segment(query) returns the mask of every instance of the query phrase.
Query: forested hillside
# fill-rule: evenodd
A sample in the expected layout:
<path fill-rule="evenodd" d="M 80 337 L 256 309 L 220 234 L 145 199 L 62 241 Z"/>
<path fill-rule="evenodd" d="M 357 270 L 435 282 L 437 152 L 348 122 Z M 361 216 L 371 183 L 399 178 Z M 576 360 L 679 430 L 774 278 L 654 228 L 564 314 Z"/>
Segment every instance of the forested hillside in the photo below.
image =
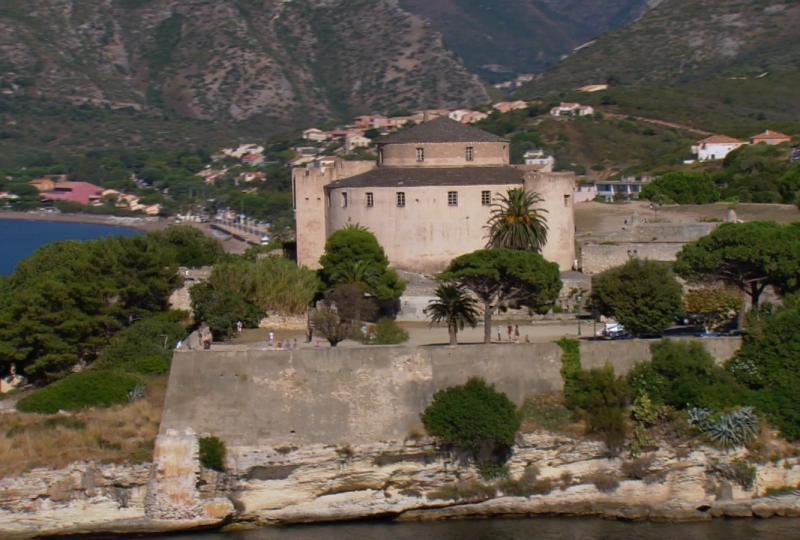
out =
<path fill-rule="evenodd" d="M 577 47 L 606 32 L 623 26 L 636 19 L 647 6 L 646 0 L 401 0 L 402 7 L 414 13 L 427 17 L 434 28 L 443 34 L 445 43 L 462 57 L 467 66 L 490 82 L 506 80 L 520 73 L 537 73 L 543 71 Z"/>
<path fill-rule="evenodd" d="M 91 0 L 5 0 L 0 8 L 0 87 L 5 95 L 34 97 L 156 111 L 188 118 L 227 121 L 259 120 L 266 132 L 313 121 L 402 107 L 438 107 L 476 104 L 488 98 L 481 82 L 465 68 L 458 57 L 447 49 L 422 18 L 408 14 L 390 0 L 262 0 Z"/>
<path fill-rule="evenodd" d="M 800 69 L 800 33 L 797 29 L 800 18 L 800 2 L 783 0 L 663 0 L 630 26 L 606 35 L 593 44 L 577 52 L 525 88 L 520 94 L 528 97 L 561 91 L 587 84 L 608 82 L 613 85 L 670 84 L 719 77 L 754 78 L 762 74 Z"/>

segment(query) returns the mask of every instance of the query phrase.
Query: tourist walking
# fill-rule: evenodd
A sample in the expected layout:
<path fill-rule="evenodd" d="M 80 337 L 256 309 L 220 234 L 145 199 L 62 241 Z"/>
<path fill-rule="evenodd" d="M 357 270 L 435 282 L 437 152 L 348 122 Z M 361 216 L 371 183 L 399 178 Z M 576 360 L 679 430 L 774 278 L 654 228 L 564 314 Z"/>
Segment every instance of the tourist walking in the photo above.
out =
<path fill-rule="evenodd" d="M 519 342 L 520 337 L 519 326 L 517 325 L 514 326 L 514 331 L 515 341 Z"/>
<path fill-rule="evenodd" d="M 268 336 L 268 342 L 270 347 L 274 347 L 275 341 L 274 343 L 275 336 L 273 331 L 269 331 Z"/>
<path fill-rule="evenodd" d="M 501 332 L 501 327 L 498 326 L 497 329 L 497 341 L 500 342 L 502 341 Z"/>
<path fill-rule="evenodd" d="M 508 341 L 510 341 L 512 340 L 513 330 L 512 326 L 510 325 L 507 326 L 507 331 Z"/>

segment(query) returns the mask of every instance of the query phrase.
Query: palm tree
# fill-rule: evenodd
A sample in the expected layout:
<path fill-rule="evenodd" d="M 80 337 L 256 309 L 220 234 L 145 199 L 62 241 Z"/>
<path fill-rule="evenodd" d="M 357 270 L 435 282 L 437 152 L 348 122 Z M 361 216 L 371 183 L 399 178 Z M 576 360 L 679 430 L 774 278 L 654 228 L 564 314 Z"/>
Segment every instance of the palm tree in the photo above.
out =
<path fill-rule="evenodd" d="M 523 188 L 510 189 L 506 195 L 500 195 L 500 202 L 494 205 L 487 227 L 489 239 L 487 244 L 487 248 L 504 248 L 525 251 L 540 252 L 546 242 L 548 230 L 545 215 L 548 210 L 534 207 L 544 199 L 537 193 L 527 191 Z"/>
<path fill-rule="evenodd" d="M 438 287 L 435 292 L 436 299 L 430 301 L 424 311 L 433 323 L 447 323 L 451 345 L 457 345 L 457 332 L 463 329 L 466 324 L 475 327 L 478 321 L 479 314 L 476 300 L 468 294 L 460 286 L 444 284 Z"/>

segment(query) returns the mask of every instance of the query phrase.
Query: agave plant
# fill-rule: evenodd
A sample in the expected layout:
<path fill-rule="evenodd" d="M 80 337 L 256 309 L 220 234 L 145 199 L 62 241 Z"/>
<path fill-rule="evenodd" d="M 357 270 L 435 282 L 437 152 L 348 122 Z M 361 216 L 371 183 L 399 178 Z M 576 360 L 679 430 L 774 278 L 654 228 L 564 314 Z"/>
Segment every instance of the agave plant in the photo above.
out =
<path fill-rule="evenodd" d="M 758 436 L 760 422 L 752 407 L 739 407 L 727 413 L 714 414 L 707 409 L 697 408 L 689 410 L 689 423 L 708 436 L 712 442 L 724 449 L 730 449 L 746 445 Z"/>

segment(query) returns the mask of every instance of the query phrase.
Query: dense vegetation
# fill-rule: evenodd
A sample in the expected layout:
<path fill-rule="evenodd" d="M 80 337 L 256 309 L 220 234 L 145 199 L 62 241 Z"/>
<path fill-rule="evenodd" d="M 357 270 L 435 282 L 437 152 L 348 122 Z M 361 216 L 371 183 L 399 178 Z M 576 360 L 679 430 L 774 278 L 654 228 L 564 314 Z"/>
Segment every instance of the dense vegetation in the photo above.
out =
<path fill-rule="evenodd" d="M 97 369 L 73 374 L 42 389 L 20 400 L 16 405 L 17 409 L 23 412 L 51 414 L 57 413 L 61 410 L 75 410 L 93 406 L 105 407 L 128 402 L 137 386 L 141 385 L 141 379 L 132 374 L 115 371 Z"/>
<path fill-rule="evenodd" d="M 514 445 L 516 434 L 520 427 L 520 420 L 513 402 L 504 394 L 497 391 L 482 379 L 472 378 L 466 384 L 449 388 L 435 393 L 432 404 L 422 413 L 422 421 L 428 433 L 439 438 L 443 442 L 472 453 L 477 461 L 488 461 L 503 456 Z"/>
<path fill-rule="evenodd" d="M 166 310 L 168 297 L 180 283 L 175 250 L 151 237 L 111 238 L 89 242 L 58 242 L 45 246 L 20 264 L 14 274 L 0 283 L 0 366 L 5 373 L 13 363 L 24 374 L 37 381 L 57 379 L 69 372 L 77 363 L 92 362 L 115 334 L 134 321 Z"/>
<path fill-rule="evenodd" d="M 657 262 L 637 259 L 631 259 L 628 263 L 593 277 L 591 300 L 592 307 L 597 313 L 616 318 L 629 331 L 635 335 L 658 335 L 673 325 L 675 321 L 682 313 L 682 288 L 666 266 Z"/>

